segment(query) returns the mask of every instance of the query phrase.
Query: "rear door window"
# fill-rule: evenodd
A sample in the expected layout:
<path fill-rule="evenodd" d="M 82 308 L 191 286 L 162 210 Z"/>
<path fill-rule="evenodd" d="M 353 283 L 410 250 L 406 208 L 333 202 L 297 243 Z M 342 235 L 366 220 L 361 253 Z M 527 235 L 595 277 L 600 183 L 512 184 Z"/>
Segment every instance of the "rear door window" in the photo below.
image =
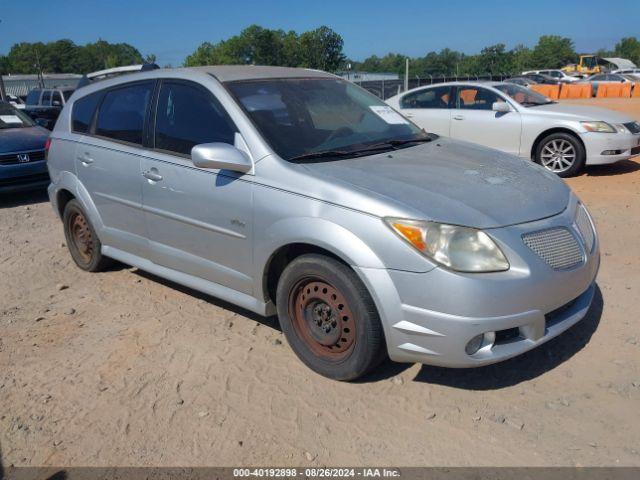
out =
<path fill-rule="evenodd" d="M 194 145 L 217 142 L 234 144 L 236 128 L 224 109 L 212 93 L 197 85 L 187 83 L 164 81 L 160 90 L 157 105 L 155 125 L 155 148 L 189 156 Z"/>
<path fill-rule="evenodd" d="M 106 92 L 100 107 L 98 114 L 95 133 L 96 135 L 136 145 L 142 145 L 143 139 L 144 122 L 147 110 L 152 94 L 154 82 L 144 82 L 121 87 Z"/>
<path fill-rule="evenodd" d="M 52 95 L 52 105 L 55 106 L 62 106 L 62 97 L 59 91 L 54 91 Z"/>
<path fill-rule="evenodd" d="M 420 108 L 435 109 L 437 108 L 444 109 L 448 108 L 450 93 L 450 86 L 444 86 L 427 89 L 406 95 L 402 99 L 401 104 L 401 108 L 415 109 Z"/>
<path fill-rule="evenodd" d="M 79 133 L 89 133 L 92 121 L 97 107 L 102 96 L 102 92 L 96 92 L 80 99 L 73 104 L 72 115 L 72 131 Z"/>

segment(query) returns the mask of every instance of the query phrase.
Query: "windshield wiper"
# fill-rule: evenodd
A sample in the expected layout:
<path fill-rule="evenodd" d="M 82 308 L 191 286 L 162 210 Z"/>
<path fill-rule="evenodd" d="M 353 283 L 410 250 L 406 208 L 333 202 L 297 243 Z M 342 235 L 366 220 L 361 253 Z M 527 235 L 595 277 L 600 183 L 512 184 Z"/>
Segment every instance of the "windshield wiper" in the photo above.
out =
<path fill-rule="evenodd" d="M 423 138 L 398 140 L 390 140 L 367 146 L 363 148 L 359 148 L 348 150 L 330 150 L 315 152 L 304 154 L 290 158 L 289 161 L 296 161 L 329 158 L 355 157 L 364 155 L 368 153 L 376 152 L 384 150 L 394 149 L 399 146 L 412 143 L 420 143 L 432 141 L 434 139 L 430 137 Z"/>
<path fill-rule="evenodd" d="M 329 158 L 342 157 L 350 155 L 356 152 L 351 151 L 337 150 L 325 150 L 327 151 L 312 152 L 296 156 L 289 159 L 289 161 L 311 160 L 312 159 Z"/>
<path fill-rule="evenodd" d="M 538 106 L 552 104 L 558 103 L 554 101 L 549 101 L 547 102 L 540 103 L 536 102 L 520 102 L 522 105 L 527 106 L 534 106 L 532 107 Z"/>

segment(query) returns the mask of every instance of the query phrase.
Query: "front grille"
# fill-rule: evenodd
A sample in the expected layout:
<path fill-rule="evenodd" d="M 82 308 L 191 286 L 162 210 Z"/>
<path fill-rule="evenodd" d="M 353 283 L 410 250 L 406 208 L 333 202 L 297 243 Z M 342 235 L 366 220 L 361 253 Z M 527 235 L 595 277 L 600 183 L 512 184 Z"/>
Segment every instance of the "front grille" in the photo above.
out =
<path fill-rule="evenodd" d="M 585 247 L 585 248 L 589 253 L 593 250 L 595 238 L 594 230 L 592 224 L 586 211 L 584 206 L 580 205 L 577 212 L 576 217 L 576 225 L 582 237 Z"/>
<path fill-rule="evenodd" d="M 0 164 L 5 165 L 9 165 L 25 163 L 29 163 L 37 161 L 45 160 L 45 150 L 39 150 L 37 151 L 19 152 L 7 154 L 0 154 Z"/>
<path fill-rule="evenodd" d="M 640 122 L 634 121 L 636 122 L 630 122 L 622 124 L 630 131 L 630 132 L 635 134 L 640 133 Z"/>
<path fill-rule="evenodd" d="M 36 183 L 45 182 L 49 180 L 49 176 L 47 172 L 29 175 L 25 175 L 11 178 L 0 179 L 0 187 L 9 186 L 15 186 L 26 185 Z"/>
<path fill-rule="evenodd" d="M 523 242 L 535 253 L 551 267 L 557 270 L 568 269 L 577 266 L 583 262 L 583 253 L 574 234 L 566 228 L 562 227 L 557 227 L 544 230 L 528 233 L 522 235 Z"/>

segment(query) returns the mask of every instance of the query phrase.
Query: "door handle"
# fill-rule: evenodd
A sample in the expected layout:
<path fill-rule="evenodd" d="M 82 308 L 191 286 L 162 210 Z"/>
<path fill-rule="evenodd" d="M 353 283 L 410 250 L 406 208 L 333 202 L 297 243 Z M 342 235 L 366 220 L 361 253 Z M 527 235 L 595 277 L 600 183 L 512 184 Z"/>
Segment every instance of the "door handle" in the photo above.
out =
<path fill-rule="evenodd" d="M 452 119 L 457 120 L 464 120 L 464 116 L 462 115 L 456 115 L 452 117 L 454 118 Z"/>
<path fill-rule="evenodd" d="M 160 181 L 164 178 L 159 174 L 150 170 L 143 172 L 142 175 L 149 180 L 156 182 Z"/>
<path fill-rule="evenodd" d="M 413 118 L 414 116 L 414 114 L 410 113 L 405 113 L 404 116 L 408 118 Z"/>
<path fill-rule="evenodd" d="M 90 155 L 88 152 L 84 152 L 84 154 L 77 157 L 79 161 L 84 165 L 82 166 L 88 166 L 94 162 L 93 157 L 92 159 Z"/>

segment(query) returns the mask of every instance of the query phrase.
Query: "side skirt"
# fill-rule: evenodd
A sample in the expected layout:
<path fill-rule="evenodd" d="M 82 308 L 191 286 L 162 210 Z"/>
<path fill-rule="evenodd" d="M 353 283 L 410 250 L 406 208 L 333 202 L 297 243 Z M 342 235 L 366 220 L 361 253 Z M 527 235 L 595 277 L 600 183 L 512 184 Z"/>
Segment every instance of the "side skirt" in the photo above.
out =
<path fill-rule="evenodd" d="M 136 267 L 142 270 L 220 299 L 251 311 L 260 315 L 267 316 L 273 315 L 277 312 L 272 302 L 264 303 L 251 296 L 201 278 L 161 266 L 141 257 L 126 252 L 109 246 L 103 245 L 101 250 L 102 254 L 126 264 Z"/>

